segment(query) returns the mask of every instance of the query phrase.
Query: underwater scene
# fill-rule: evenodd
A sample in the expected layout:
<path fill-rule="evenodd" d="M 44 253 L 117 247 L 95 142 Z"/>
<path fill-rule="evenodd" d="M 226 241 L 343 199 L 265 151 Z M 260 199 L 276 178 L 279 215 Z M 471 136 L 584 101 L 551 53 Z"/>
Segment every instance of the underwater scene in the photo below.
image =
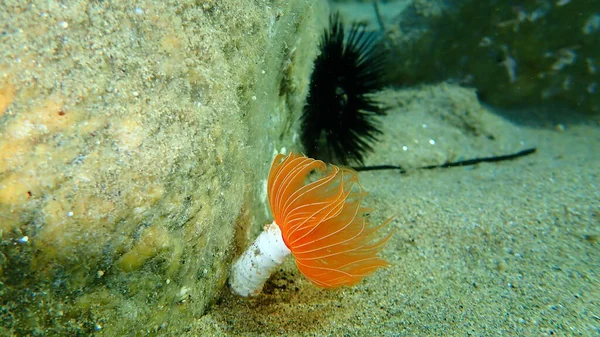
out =
<path fill-rule="evenodd" d="M 0 336 L 600 336 L 600 3 L 596 0 L 315 0 L 43 1 L 0 0 Z"/>

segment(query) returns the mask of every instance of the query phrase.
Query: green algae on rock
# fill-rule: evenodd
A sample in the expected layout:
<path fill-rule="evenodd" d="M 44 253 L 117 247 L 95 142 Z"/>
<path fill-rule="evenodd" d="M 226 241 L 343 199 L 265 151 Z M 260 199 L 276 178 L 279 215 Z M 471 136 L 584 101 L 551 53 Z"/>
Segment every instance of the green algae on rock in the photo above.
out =
<path fill-rule="evenodd" d="M 225 284 L 235 231 L 246 230 L 252 217 L 265 217 L 259 190 L 276 147 L 292 138 L 290 125 L 298 119 L 306 91 L 312 56 L 316 51 L 315 11 L 311 1 L 294 1 L 268 6 L 251 1 L 211 1 L 147 2 L 143 4 L 84 2 L 65 5 L 41 0 L 27 5 L 15 0 L 0 3 L 0 21 L 4 23 L 0 53 L 0 300 L 0 335 L 86 335 L 95 331 L 107 335 L 145 335 L 155 331 L 178 335 L 204 312 Z"/>

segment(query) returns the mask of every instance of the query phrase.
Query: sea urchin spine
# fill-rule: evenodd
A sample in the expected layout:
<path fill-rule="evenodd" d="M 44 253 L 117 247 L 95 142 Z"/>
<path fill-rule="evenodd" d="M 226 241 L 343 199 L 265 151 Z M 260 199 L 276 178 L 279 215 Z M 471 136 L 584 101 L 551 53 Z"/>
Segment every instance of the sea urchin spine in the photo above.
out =
<path fill-rule="evenodd" d="M 308 156 L 348 165 L 351 160 L 363 165 L 365 153 L 372 151 L 372 146 L 381 132 L 374 117 L 385 115 L 385 111 L 372 95 L 385 87 L 384 75 L 385 57 L 381 49 L 376 47 L 376 35 L 366 32 L 364 25 L 354 23 L 347 36 L 338 14 L 330 16 L 329 28 L 323 33 L 320 43 L 321 54 L 315 60 L 307 101 L 302 118 L 302 132 L 301 139 Z"/>

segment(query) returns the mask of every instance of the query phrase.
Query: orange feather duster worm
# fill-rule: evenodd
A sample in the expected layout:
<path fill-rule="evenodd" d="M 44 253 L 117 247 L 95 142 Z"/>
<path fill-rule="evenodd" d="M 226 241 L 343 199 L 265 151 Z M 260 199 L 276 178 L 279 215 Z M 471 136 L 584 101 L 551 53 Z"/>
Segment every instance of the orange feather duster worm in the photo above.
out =
<path fill-rule="evenodd" d="M 269 202 L 275 221 L 282 234 L 284 242 L 294 256 L 299 270 L 312 282 L 318 286 L 328 288 L 357 284 L 364 277 L 389 264 L 377 255 L 392 234 L 378 240 L 378 230 L 390 223 L 391 219 L 373 227 L 364 216 L 370 211 L 359 204 L 366 195 L 359 183 L 357 174 L 352 170 L 331 165 L 328 167 L 324 162 L 291 153 L 286 157 L 280 154 L 274 160 L 268 178 L 268 194 Z M 323 176 L 310 180 L 312 171 Z"/>

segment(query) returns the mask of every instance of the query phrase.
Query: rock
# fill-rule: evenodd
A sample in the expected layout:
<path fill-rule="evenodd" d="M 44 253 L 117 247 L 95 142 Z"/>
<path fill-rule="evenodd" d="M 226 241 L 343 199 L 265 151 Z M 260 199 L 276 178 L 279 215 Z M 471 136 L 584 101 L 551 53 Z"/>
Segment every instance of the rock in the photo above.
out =
<path fill-rule="evenodd" d="M 396 84 L 405 85 L 427 82 L 452 81 L 476 88 L 480 99 L 499 107 L 517 107 L 541 105 L 559 105 L 591 114 L 600 114 L 600 101 L 598 68 L 600 64 L 600 15 L 596 1 L 538 1 L 525 4 L 521 1 L 482 1 L 460 0 L 451 6 L 437 1 L 427 2 L 416 0 L 398 18 L 388 32 L 387 45 L 393 54 L 392 79 Z"/>
<path fill-rule="evenodd" d="M 251 1 L 224 0 L 139 3 L 138 8 L 127 2 L 82 2 L 63 5 L 39 0 L 29 4 L 18 1 L 2 2 L 0 10 L 0 151 L 0 335 L 82 335 L 101 330 L 106 335 L 180 334 L 215 300 L 225 283 L 236 245 L 244 245 L 250 224 L 260 225 L 267 217 L 261 192 L 273 155 L 285 144 L 292 143 L 293 127 L 300 115 L 321 27 L 314 23 L 322 11 L 315 1 L 294 0 L 270 7 Z"/>

